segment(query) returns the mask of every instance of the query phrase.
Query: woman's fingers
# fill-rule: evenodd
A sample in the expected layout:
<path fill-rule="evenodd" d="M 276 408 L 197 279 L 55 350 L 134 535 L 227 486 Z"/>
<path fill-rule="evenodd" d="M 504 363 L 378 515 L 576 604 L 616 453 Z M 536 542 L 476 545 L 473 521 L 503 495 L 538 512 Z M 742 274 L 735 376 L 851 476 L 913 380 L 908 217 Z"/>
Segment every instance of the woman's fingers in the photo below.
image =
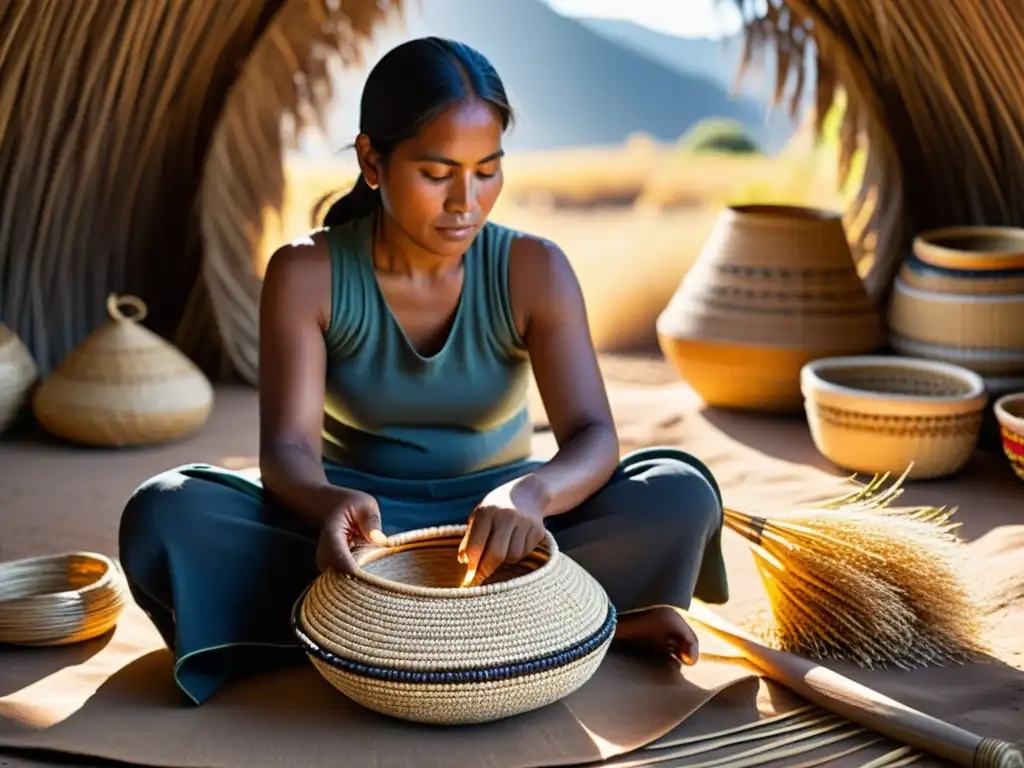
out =
<path fill-rule="evenodd" d="M 498 521 L 496 525 L 492 525 L 491 532 L 471 583 L 475 585 L 479 585 L 493 574 L 506 560 L 510 543 L 516 528 L 514 521 L 506 518 Z"/>
<path fill-rule="evenodd" d="M 525 556 L 531 552 L 533 548 L 528 548 L 528 541 L 530 538 L 530 527 L 521 525 L 516 527 L 509 544 L 506 558 L 506 562 L 511 563 L 515 563 L 521 561 Z"/>
<path fill-rule="evenodd" d="M 467 568 L 467 583 L 474 578 L 487 541 L 490 535 L 493 521 L 493 515 L 483 508 L 478 508 L 471 516 L 466 534 L 460 547 L 459 559 Z"/>

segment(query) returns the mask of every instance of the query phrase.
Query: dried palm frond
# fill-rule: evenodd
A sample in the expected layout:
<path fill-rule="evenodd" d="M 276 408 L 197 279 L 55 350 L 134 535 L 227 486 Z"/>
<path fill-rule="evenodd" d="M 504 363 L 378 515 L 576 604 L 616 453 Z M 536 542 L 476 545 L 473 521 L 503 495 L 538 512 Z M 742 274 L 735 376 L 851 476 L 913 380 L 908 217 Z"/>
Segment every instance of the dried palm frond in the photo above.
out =
<path fill-rule="evenodd" d="M 766 518 L 727 509 L 726 526 L 748 540 L 768 596 L 770 610 L 755 630 L 773 647 L 821 659 L 847 660 L 864 667 L 917 667 L 950 661 L 961 662 L 984 650 L 982 612 L 966 582 L 964 549 L 951 517 L 957 510 L 943 507 L 895 507 L 891 504 L 902 494 L 906 472 L 887 488 L 888 475 L 877 476 L 850 493 L 814 506 Z"/>
<path fill-rule="evenodd" d="M 110 292 L 139 295 L 150 309 L 147 327 L 174 341 L 212 373 L 226 357 L 244 375 L 250 374 L 255 316 L 254 242 L 258 242 L 264 211 L 279 206 L 283 191 L 287 117 L 301 126 L 318 119 L 330 104 L 328 61 L 351 62 L 401 0 L 145 0 L 8 0 L 0 4 L 0 249 L 0 319 L 27 345 L 44 376 L 104 320 L 104 299 Z M 39 51 L 61 51 L 59 56 L 40 55 Z"/>
<path fill-rule="evenodd" d="M 855 249 L 868 260 L 865 278 L 870 295 L 883 301 L 916 233 L 929 228 L 967 224 L 1024 226 L 1024 101 L 1018 97 L 1024 76 L 1024 59 L 1016 54 L 1024 44 L 1024 17 L 1016 0 L 960 0 L 954 3 L 921 3 L 879 0 L 731 0 L 747 18 L 747 42 L 750 49 L 741 64 L 741 71 L 763 63 L 768 51 L 774 51 L 779 75 L 774 101 L 799 100 L 798 88 L 786 89 L 790 81 L 801 82 L 812 56 L 816 79 L 816 129 L 841 90 L 848 98 L 840 142 L 840 170 L 847 173 L 854 150 L 866 148 L 866 166 L 858 193 L 848 212 L 850 220 L 867 219 L 867 227 L 853 234 Z"/>

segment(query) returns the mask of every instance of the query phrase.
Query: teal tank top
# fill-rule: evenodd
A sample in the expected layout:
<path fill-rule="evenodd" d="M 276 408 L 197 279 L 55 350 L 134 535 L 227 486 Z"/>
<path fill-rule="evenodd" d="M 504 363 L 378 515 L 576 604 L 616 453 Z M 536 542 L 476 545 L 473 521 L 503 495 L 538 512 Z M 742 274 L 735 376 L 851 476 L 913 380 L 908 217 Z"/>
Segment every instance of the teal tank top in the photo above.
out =
<path fill-rule="evenodd" d="M 509 250 L 517 231 L 487 222 L 464 256 L 464 285 L 447 341 L 437 355 L 421 356 L 407 338 L 382 293 L 372 266 L 372 215 L 324 230 L 332 265 L 331 324 L 325 335 L 327 353 L 323 453 L 328 461 L 379 476 L 412 479 L 438 479 L 461 476 L 530 457 L 532 428 L 526 405 L 530 368 L 525 346 L 515 326 L 509 295 Z"/>

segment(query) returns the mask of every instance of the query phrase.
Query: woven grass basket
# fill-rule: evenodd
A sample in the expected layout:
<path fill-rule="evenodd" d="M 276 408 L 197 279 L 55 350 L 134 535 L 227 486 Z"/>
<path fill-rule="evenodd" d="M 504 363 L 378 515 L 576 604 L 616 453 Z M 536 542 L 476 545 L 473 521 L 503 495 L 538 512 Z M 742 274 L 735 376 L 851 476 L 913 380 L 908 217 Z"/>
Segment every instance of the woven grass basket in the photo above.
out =
<path fill-rule="evenodd" d="M 963 367 L 936 361 L 884 356 L 854 356 L 817 360 L 805 366 L 801 373 L 801 387 L 805 397 L 805 409 L 814 444 L 824 456 L 842 468 L 860 473 L 901 475 L 912 464 L 908 477 L 916 480 L 952 475 L 966 464 L 976 448 L 988 399 L 983 377 Z"/>
<path fill-rule="evenodd" d="M 0 643 L 28 646 L 55 646 L 82 642 L 102 635 L 115 626 L 128 599 L 127 585 L 122 573 L 113 561 L 101 555 L 85 552 L 65 554 L 24 559 L 0 563 Z"/>
<path fill-rule="evenodd" d="M 533 554 L 518 564 L 504 566 L 480 587 L 459 587 L 465 569 L 456 559 L 465 525 L 413 531 L 390 538 L 387 546 L 361 555 L 356 575 L 342 576 L 329 570 L 316 579 L 294 605 L 292 628 L 317 670 L 335 688 L 366 708 L 401 719 L 432 724 L 451 725 L 492 721 L 535 710 L 566 697 L 590 679 L 605 657 L 616 623 L 616 613 L 601 585 L 574 561 L 560 552 L 550 533 Z"/>
<path fill-rule="evenodd" d="M 113 294 L 108 297 L 107 307 L 111 320 L 88 336 L 41 384 L 34 397 L 33 408 L 37 420 L 48 432 L 75 442 L 107 447 L 160 444 L 186 436 L 202 427 L 213 409 L 213 390 L 211 384 L 195 364 L 175 347 L 141 324 L 146 315 L 146 305 L 139 299 L 131 296 L 119 297 Z M 134 308 L 132 316 L 124 315 L 122 308 Z"/>
<path fill-rule="evenodd" d="M 30 392 L 38 377 L 38 368 L 30 353 L 23 343 L 7 326 L 0 324 L 0 434 L 12 425 L 28 403 Z"/>
<path fill-rule="evenodd" d="M 657 319 L 656 332 L 661 350 L 679 374 L 710 406 L 756 411 L 797 411 L 803 406 L 798 381 L 802 365 L 824 356 L 870 354 L 885 342 L 882 318 L 859 276 L 840 215 L 832 211 L 788 205 L 740 205 L 723 208 L 700 254 Z"/>

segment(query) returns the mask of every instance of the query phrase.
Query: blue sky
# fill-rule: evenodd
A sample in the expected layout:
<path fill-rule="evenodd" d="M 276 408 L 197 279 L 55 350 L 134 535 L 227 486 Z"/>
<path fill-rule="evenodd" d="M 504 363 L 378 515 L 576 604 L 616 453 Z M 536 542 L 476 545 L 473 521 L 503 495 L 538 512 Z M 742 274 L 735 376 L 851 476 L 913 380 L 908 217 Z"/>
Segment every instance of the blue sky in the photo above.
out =
<path fill-rule="evenodd" d="M 550 5 L 564 15 L 615 18 L 626 19 L 661 32 L 687 37 L 708 37 L 715 38 L 736 33 L 740 27 L 740 17 L 731 0 L 545 0 Z"/>

